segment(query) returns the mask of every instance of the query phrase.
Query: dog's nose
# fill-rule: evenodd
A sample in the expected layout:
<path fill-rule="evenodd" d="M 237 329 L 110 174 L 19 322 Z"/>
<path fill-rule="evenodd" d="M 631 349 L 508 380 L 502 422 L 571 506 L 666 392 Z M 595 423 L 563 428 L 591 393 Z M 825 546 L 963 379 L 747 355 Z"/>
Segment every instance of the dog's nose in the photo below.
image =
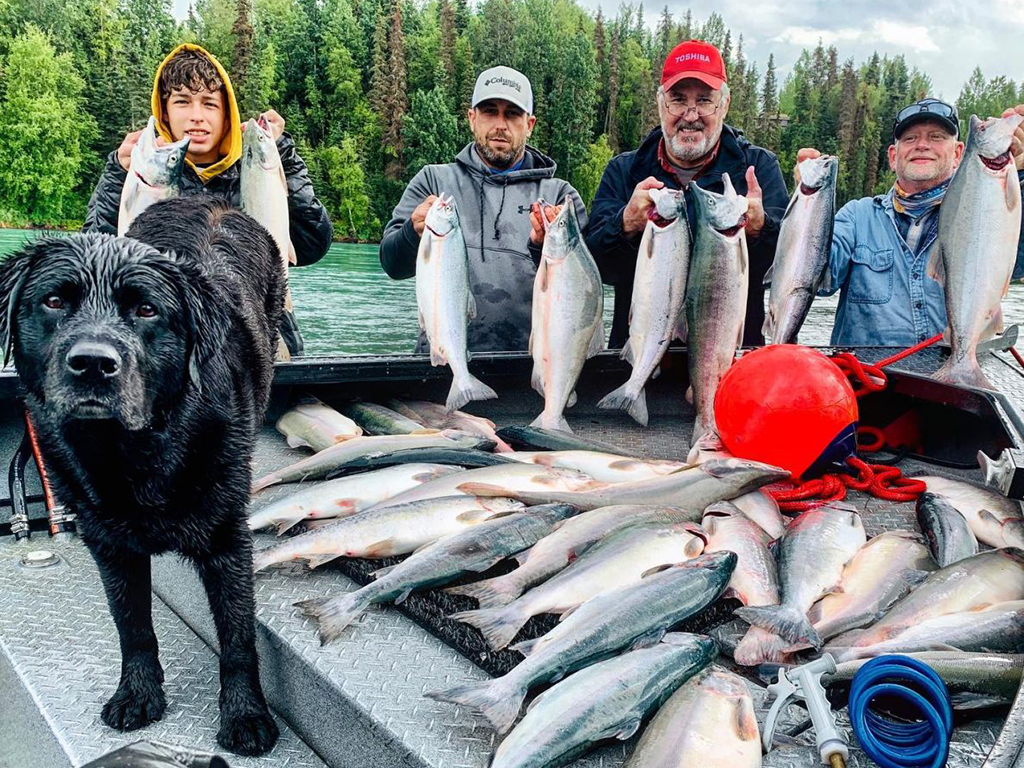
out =
<path fill-rule="evenodd" d="M 77 377 L 91 375 L 107 379 L 115 377 L 119 374 L 121 366 L 121 357 L 115 348 L 110 344 L 94 341 L 78 341 L 73 345 L 66 358 L 66 364 L 70 373 Z"/>

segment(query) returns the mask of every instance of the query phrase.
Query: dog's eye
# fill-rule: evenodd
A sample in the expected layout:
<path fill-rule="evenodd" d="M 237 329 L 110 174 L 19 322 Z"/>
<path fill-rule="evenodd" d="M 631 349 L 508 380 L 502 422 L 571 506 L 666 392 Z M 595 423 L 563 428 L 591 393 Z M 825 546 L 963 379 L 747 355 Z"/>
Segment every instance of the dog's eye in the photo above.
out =
<path fill-rule="evenodd" d="M 50 309 L 57 310 L 64 308 L 64 301 L 58 294 L 51 294 L 46 296 L 43 302 L 46 307 Z"/>
<path fill-rule="evenodd" d="M 142 302 L 136 309 L 136 315 L 141 318 L 151 318 L 157 316 L 157 310 L 153 305 L 147 302 Z"/>

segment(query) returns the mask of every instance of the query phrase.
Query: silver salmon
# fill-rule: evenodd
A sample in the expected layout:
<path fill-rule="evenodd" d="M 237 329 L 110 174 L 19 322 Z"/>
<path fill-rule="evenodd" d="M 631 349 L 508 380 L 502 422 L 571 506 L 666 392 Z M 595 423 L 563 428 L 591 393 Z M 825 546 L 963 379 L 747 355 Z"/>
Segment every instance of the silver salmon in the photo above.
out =
<path fill-rule="evenodd" d="M 925 481 L 929 492 L 944 497 L 954 509 L 963 516 L 977 540 L 994 548 L 1009 546 L 1024 549 L 1024 513 L 1020 502 L 1006 497 L 993 489 L 958 480 L 935 476 L 918 476 L 914 479 Z"/>
<path fill-rule="evenodd" d="M 673 339 L 686 340 L 686 318 L 684 306 L 690 257 L 690 238 L 684 193 L 678 190 L 652 189 L 649 193 L 654 204 L 638 250 L 630 312 L 629 337 L 620 355 L 631 363 L 632 371 L 629 380 L 600 401 L 599 408 L 626 410 L 639 424 L 648 425 L 648 413 L 644 386 L 654 372 Z"/>
<path fill-rule="evenodd" d="M 636 732 L 646 714 L 656 708 L 685 682 L 706 667 L 716 656 L 715 644 L 710 638 L 682 633 L 669 633 L 656 645 L 627 652 L 615 658 L 600 662 L 573 674 L 536 698 L 523 719 L 498 747 L 489 768 L 557 768 L 568 764 L 599 742 L 609 738 L 626 740 Z"/>
<path fill-rule="evenodd" d="M 935 561 L 941 568 L 960 560 L 978 554 L 978 542 L 965 517 L 942 495 L 930 491 L 921 494 L 916 504 L 917 519 L 928 544 L 929 549 Z"/>
<path fill-rule="evenodd" d="M 575 387 L 585 361 L 605 348 L 603 316 L 603 286 L 597 266 L 584 241 L 571 200 L 567 200 L 554 220 L 548 224 L 546 216 L 541 216 L 546 231 L 540 264 L 535 278 L 532 303 L 532 326 L 529 345 L 533 361 L 532 386 L 544 399 L 544 409 L 531 426 L 572 431 L 562 413 L 576 402 Z"/>
<path fill-rule="evenodd" d="M 762 333 L 774 344 L 796 344 L 798 334 L 819 288 L 830 288 L 829 261 L 833 227 L 839 159 L 835 156 L 824 155 L 817 158 L 805 160 L 799 164 L 800 184 L 794 191 L 782 220 L 773 264 L 765 278 L 765 285 L 772 285 Z"/>
<path fill-rule="evenodd" d="M 476 315 L 476 304 L 470 287 L 467 249 L 456 204 L 442 193 L 428 210 L 416 260 L 416 292 L 420 323 L 430 343 L 430 357 L 432 366 L 449 365 L 454 376 L 445 407 L 450 411 L 456 410 L 472 400 L 497 399 L 497 392 L 469 373 L 468 362 L 471 357 L 467 345 L 467 325 Z"/>
<path fill-rule="evenodd" d="M 276 423 L 277 430 L 287 438 L 288 445 L 293 448 L 307 447 L 316 452 L 348 439 L 362 435 L 363 431 L 355 422 L 315 398 L 311 398 L 296 404 L 282 415 Z"/>
<path fill-rule="evenodd" d="M 155 125 L 155 118 L 151 116 L 137 143 L 132 149 L 129 167 L 121 194 L 117 230 L 117 236 L 124 236 L 134 219 L 153 203 L 177 197 L 180 191 L 180 181 L 190 140 L 188 136 L 180 141 L 162 146 L 156 146 L 157 136 Z"/>
<path fill-rule="evenodd" d="M 737 194 L 728 175 L 723 173 L 724 194 L 720 195 L 702 189 L 694 183 L 690 185 L 697 213 L 695 240 L 686 295 L 686 314 L 688 330 L 689 369 L 693 403 L 696 411 L 691 447 L 709 432 L 717 432 L 714 416 L 714 400 L 719 382 L 733 362 L 737 350 L 742 343 L 748 291 L 749 258 L 744 229 L 748 205 L 746 198 Z"/>
<path fill-rule="evenodd" d="M 1004 328 L 1000 301 L 1007 293 L 1015 262 L 1021 223 L 1021 195 L 1010 147 L 1014 132 L 1024 120 L 1024 116 L 1014 114 L 1007 117 L 990 119 L 984 122 L 972 114 L 965 150 L 940 207 L 937 239 L 928 263 L 928 275 L 943 285 L 949 326 L 945 335 L 951 346 L 951 356 L 933 376 L 940 381 L 994 390 L 978 364 L 976 350 L 978 343 L 994 336 Z"/>
<path fill-rule="evenodd" d="M 641 647 L 659 642 L 667 630 L 712 603 L 725 589 L 736 563 L 735 553 L 722 552 L 701 556 L 647 576 L 637 583 L 604 593 L 584 603 L 543 637 L 515 645 L 526 657 L 505 676 L 481 683 L 477 682 L 426 694 L 429 698 L 456 703 L 479 712 L 502 734 L 510 729 L 529 689 L 543 682 L 559 679 L 568 672 L 628 647 Z"/>

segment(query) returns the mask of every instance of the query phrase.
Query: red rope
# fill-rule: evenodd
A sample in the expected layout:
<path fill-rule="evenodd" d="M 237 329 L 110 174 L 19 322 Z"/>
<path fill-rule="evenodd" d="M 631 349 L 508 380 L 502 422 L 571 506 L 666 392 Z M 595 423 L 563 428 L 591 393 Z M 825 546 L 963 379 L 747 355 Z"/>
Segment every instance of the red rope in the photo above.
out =
<path fill-rule="evenodd" d="M 871 464 L 851 455 L 846 463 L 857 475 L 830 474 L 798 484 L 784 483 L 773 486 L 767 490 L 777 501 L 782 511 L 796 513 L 844 499 L 851 488 L 890 501 L 907 502 L 916 500 L 927 488 L 923 481 L 903 477 L 899 469 L 888 465 Z M 850 353 L 838 353 L 830 358 L 850 379 L 857 397 L 884 390 L 887 385 L 887 376 L 881 369 L 901 360 L 941 340 L 943 335 L 939 334 L 872 365 L 863 363 Z M 882 430 L 875 427 L 863 426 L 858 429 L 858 444 L 862 452 L 871 453 L 885 448 L 886 439 Z M 1010 348 L 1023 367 L 1024 359 Z"/>

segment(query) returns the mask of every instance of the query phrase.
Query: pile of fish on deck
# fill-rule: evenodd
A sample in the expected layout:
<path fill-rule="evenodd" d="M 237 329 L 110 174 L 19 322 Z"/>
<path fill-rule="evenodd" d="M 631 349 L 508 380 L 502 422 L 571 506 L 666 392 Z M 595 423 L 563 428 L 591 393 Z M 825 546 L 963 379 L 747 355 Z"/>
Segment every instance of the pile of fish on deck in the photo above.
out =
<path fill-rule="evenodd" d="M 505 676 L 426 694 L 479 712 L 504 737 L 492 766 L 561 766 L 603 740 L 629 738 L 655 710 L 629 764 L 635 768 L 666 765 L 667 755 L 690 755 L 704 766 L 757 766 L 761 764 L 759 729 L 747 683 L 715 662 L 719 645 L 709 637 L 670 631 L 723 596 L 739 598 L 736 614 L 751 625 L 736 645 L 725 647 L 739 666 L 791 664 L 823 649 L 835 654 L 847 679 L 866 657 L 892 652 L 920 653 L 968 703 L 1010 700 L 1021 677 L 1021 657 L 1013 655 L 1024 642 L 1024 550 L 1024 519 L 1018 504 L 986 489 L 939 477 L 925 477 L 929 490 L 918 506 L 924 537 L 913 531 L 888 531 L 868 541 L 855 509 L 842 503 L 810 510 L 790 522 L 763 488 L 786 477 L 785 471 L 755 462 L 715 455 L 698 464 L 638 458 L 565 432 L 524 426 L 496 431 L 490 421 L 430 403 L 392 400 L 387 407 L 361 402 L 336 411 L 317 401 L 298 405 L 277 423 L 293 447 L 308 446 L 318 452 L 257 481 L 254 488 L 321 479 L 261 508 L 249 519 L 252 530 L 275 526 L 280 533 L 300 524 L 304 531 L 255 553 L 255 570 L 297 560 L 314 567 L 341 557 L 374 558 L 410 555 L 352 593 L 311 596 L 297 606 L 316 621 L 322 644 L 359 628 L 352 623 L 372 604 L 403 601 L 413 590 L 441 587 L 514 557 L 518 567 L 499 576 L 447 589 L 476 599 L 481 607 L 452 616 L 478 629 L 494 650 L 510 646 L 525 658 Z M 540 638 L 511 644 L 531 616 L 548 613 L 564 619 Z M 516 719 L 530 690 L 552 683 L 520 720 Z M 544 449 L 514 452 L 504 439 Z M 979 542 L 998 549 L 978 552 Z"/>

